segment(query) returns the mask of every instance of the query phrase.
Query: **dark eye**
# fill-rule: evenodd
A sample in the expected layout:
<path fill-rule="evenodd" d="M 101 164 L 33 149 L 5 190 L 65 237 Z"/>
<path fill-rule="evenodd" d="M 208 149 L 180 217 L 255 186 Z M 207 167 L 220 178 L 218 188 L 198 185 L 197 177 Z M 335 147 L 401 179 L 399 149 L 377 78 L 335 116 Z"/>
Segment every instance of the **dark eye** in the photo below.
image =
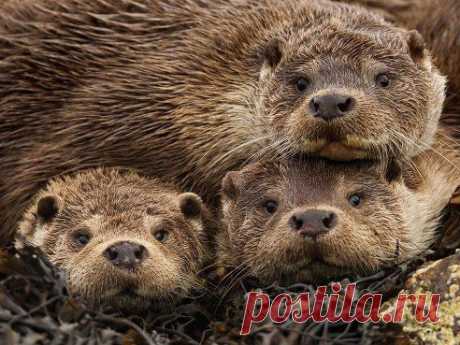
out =
<path fill-rule="evenodd" d="M 299 92 L 303 92 L 307 89 L 309 85 L 309 81 L 305 78 L 301 77 L 302 78 L 298 78 L 295 83 L 296 84 L 296 88 Z"/>
<path fill-rule="evenodd" d="M 360 205 L 361 203 L 361 197 L 359 195 L 355 194 L 354 194 L 350 196 L 348 200 L 350 204 L 354 207 L 356 207 Z"/>
<path fill-rule="evenodd" d="M 264 201 L 263 207 L 266 211 L 269 214 L 273 214 L 277 211 L 278 205 L 277 201 L 269 200 L 265 202 Z"/>
<path fill-rule="evenodd" d="M 155 239 L 159 241 L 160 242 L 165 242 L 169 237 L 169 232 L 165 230 L 158 230 L 160 231 L 156 231 L 154 234 Z"/>
<path fill-rule="evenodd" d="M 77 231 L 74 235 L 74 239 L 77 244 L 81 246 L 84 246 L 88 244 L 90 240 L 90 235 L 85 231 Z"/>
<path fill-rule="evenodd" d="M 385 88 L 389 86 L 390 84 L 390 79 L 387 74 L 383 73 L 376 75 L 376 85 L 380 87 Z"/>

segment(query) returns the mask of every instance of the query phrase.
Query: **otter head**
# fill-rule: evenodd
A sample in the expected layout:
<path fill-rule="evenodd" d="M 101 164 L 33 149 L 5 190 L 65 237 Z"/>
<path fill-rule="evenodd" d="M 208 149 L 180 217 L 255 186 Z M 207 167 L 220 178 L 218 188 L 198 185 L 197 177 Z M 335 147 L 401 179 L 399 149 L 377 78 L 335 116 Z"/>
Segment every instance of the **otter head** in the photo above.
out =
<path fill-rule="evenodd" d="M 205 239 L 203 220 L 205 210 L 201 200 L 195 193 L 177 193 L 173 188 L 129 174 L 125 176 L 115 172 L 104 172 L 99 170 L 52 182 L 40 195 L 27 213 L 19 228 L 17 246 L 21 246 L 26 241 L 41 248 L 51 261 L 67 274 L 70 294 L 79 296 L 91 306 L 109 305 L 119 309 L 136 310 L 146 308 L 162 308 L 188 294 L 192 288 L 199 287 L 198 271 L 206 255 L 204 247 Z"/>
<path fill-rule="evenodd" d="M 434 241 L 437 218 L 451 195 L 440 197 L 444 203 L 434 201 L 433 192 L 425 189 L 424 199 L 419 197 L 422 180 L 413 175 L 411 188 L 406 187 L 399 164 L 393 163 L 386 165 L 367 162 L 344 163 L 321 160 L 307 160 L 300 162 L 254 163 L 240 171 L 228 173 L 223 182 L 223 210 L 227 231 L 222 233 L 220 239 L 219 262 L 227 268 L 238 268 L 265 283 L 270 283 L 276 280 L 291 282 L 305 281 L 316 282 L 351 273 L 370 273 L 382 267 L 402 262 L 423 251 Z"/>
<path fill-rule="evenodd" d="M 430 56 L 419 33 L 393 27 L 379 18 L 357 8 L 334 4 L 328 7 L 323 4 L 323 8 L 293 14 L 290 23 L 271 32 L 260 53 L 262 62 L 259 76 L 260 94 L 259 109 L 265 120 L 271 122 L 277 145 L 283 151 L 319 156 L 335 160 L 374 159 L 390 156 L 401 157 L 411 157 L 431 146 L 443 105 L 445 80 L 432 64 Z"/>

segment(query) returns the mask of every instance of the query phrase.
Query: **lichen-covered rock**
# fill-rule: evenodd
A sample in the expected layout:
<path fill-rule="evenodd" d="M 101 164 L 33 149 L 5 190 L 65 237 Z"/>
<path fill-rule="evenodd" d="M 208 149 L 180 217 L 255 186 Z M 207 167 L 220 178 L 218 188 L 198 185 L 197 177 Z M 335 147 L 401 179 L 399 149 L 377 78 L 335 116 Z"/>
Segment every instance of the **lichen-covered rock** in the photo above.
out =
<path fill-rule="evenodd" d="M 439 318 L 437 322 L 428 321 L 423 323 L 417 321 L 415 315 L 416 303 L 406 303 L 404 310 L 402 322 L 395 324 L 387 325 L 387 329 L 386 336 L 392 339 L 390 343 L 401 345 L 456 345 L 460 344 L 460 252 L 450 256 L 436 261 L 428 262 L 422 266 L 408 278 L 403 289 L 399 295 L 404 294 L 414 294 L 418 296 L 426 294 L 426 304 L 427 308 L 431 299 L 431 294 L 440 294 L 440 302 L 437 314 Z M 382 310 L 382 315 L 395 312 L 395 308 L 397 297 L 385 304 Z"/>

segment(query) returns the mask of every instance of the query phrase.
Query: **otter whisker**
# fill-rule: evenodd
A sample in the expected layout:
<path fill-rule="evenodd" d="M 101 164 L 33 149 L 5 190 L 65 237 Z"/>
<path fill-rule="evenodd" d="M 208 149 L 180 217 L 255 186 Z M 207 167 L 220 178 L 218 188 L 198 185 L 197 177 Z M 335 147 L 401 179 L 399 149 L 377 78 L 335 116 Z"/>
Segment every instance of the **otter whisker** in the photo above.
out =
<path fill-rule="evenodd" d="M 244 279 L 248 276 L 248 272 L 249 268 L 246 266 L 240 269 L 227 285 L 224 291 L 222 292 L 218 302 L 216 308 L 221 305 L 224 300 L 230 292 L 235 286 L 238 282 Z"/>
<path fill-rule="evenodd" d="M 419 144 L 407 137 L 402 135 L 402 134 L 395 131 L 393 133 L 400 136 L 405 140 L 412 143 L 415 146 L 424 150 L 431 150 L 441 158 L 451 165 L 456 171 L 460 172 L 460 167 L 458 166 L 452 161 L 443 154 L 437 149 L 433 147 L 426 143 L 422 142 Z"/>

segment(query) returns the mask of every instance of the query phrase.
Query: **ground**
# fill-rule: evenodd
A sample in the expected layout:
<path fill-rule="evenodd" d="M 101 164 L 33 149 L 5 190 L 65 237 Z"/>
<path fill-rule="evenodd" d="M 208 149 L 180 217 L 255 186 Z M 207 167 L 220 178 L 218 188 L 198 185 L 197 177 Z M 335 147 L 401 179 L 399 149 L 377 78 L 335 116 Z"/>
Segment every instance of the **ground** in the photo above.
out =
<path fill-rule="evenodd" d="M 27 248 L 21 253 L 15 253 L 13 249 L 6 249 L 0 252 L 0 344 L 8 345 L 19 344 L 29 345 L 48 344 L 119 344 L 123 345 L 144 344 L 170 345 L 175 344 L 209 344 L 224 345 L 239 344 L 272 345 L 315 344 L 358 344 L 362 345 L 381 344 L 433 345 L 437 344 L 456 345 L 460 334 L 460 253 L 455 253 L 455 249 L 436 248 L 425 255 L 409 262 L 377 273 L 369 277 L 355 277 L 342 280 L 342 286 L 352 281 L 357 283 L 360 295 L 368 291 L 382 293 L 387 306 L 391 309 L 392 302 L 399 292 L 416 293 L 431 291 L 441 293 L 440 323 L 420 325 L 408 317 L 398 324 L 346 323 L 320 323 L 308 322 L 300 325 L 290 322 L 278 324 L 268 321 L 256 325 L 249 336 L 239 336 L 244 309 L 245 293 L 255 289 L 250 281 L 238 282 L 232 289 L 227 283 L 209 284 L 208 290 L 185 302 L 169 313 L 159 314 L 153 311 L 138 315 L 124 315 L 108 310 L 89 310 L 79 301 L 68 295 L 63 274 L 57 270 L 34 248 Z M 315 291 L 312 285 L 298 284 L 286 288 L 276 284 L 261 290 L 272 295 L 287 292 L 294 295 L 300 292 Z M 208 272 L 210 281 L 214 280 L 214 272 Z"/>

